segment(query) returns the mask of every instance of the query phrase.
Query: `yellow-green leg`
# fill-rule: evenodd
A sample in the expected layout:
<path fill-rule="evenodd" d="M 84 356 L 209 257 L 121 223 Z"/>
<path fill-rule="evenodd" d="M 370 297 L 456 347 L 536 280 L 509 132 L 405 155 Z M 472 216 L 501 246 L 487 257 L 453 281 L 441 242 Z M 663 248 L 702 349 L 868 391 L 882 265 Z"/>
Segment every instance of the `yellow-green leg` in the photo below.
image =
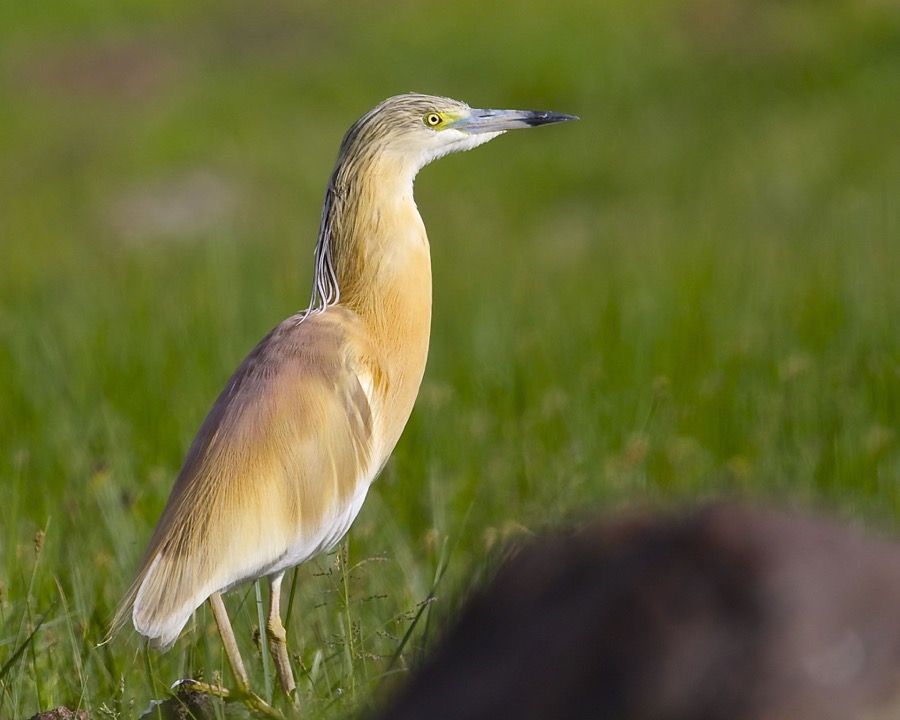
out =
<path fill-rule="evenodd" d="M 215 592 L 210 596 L 209 600 L 222 641 L 238 687 L 237 696 L 250 708 L 274 720 L 284 720 L 283 714 L 270 706 L 250 689 L 248 676 L 241 657 L 229 618 L 220 592 Z M 191 681 L 192 689 L 224 698 L 228 698 L 233 695 L 224 688 L 206 683 Z"/>
<path fill-rule="evenodd" d="M 270 579 L 270 606 L 266 630 L 270 650 L 277 670 L 280 683 L 283 690 L 289 698 L 292 694 L 296 687 L 287 650 L 286 633 L 280 618 L 280 608 L 281 586 L 284 575 L 283 571 Z"/>
<path fill-rule="evenodd" d="M 239 690 L 244 693 L 250 693 L 249 681 L 229 618 L 220 592 L 216 591 L 210 595 L 209 600 L 222 642 Z"/>

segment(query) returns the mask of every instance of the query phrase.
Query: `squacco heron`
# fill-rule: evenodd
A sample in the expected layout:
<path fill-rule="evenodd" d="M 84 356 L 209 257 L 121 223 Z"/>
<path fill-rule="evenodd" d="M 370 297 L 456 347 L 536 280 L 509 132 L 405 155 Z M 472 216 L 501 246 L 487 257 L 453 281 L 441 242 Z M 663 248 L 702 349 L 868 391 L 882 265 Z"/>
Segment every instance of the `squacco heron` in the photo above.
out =
<path fill-rule="evenodd" d="M 326 193 L 316 251 L 311 305 L 275 327 L 242 362 L 219 395 L 192 444 L 151 539 L 137 576 L 119 609 L 113 627 L 123 625 L 130 613 L 136 630 L 163 651 L 171 647 L 195 609 L 209 599 L 239 690 L 249 692 L 249 682 L 220 593 L 247 581 L 267 576 L 271 586 L 266 633 L 282 689 L 289 695 L 296 689 L 279 610 L 284 571 L 336 546 L 357 516 L 368 490 L 394 448 L 409 417 L 422 379 L 429 345 L 432 295 L 429 242 L 413 196 L 413 181 L 421 167 L 447 154 L 474 148 L 510 130 L 573 120 L 573 116 L 548 112 L 474 109 L 456 100 L 419 94 L 406 94 L 387 99 L 357 121 L 345 135 Z"/>

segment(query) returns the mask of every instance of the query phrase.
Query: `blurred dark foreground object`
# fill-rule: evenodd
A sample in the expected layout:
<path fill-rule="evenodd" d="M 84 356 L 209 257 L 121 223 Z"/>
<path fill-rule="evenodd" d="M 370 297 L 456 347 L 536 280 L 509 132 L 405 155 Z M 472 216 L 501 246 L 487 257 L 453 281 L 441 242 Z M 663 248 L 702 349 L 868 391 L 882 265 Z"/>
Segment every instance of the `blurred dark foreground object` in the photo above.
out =
<path fill-rule="evenodd" d="M 64 706 L 61 706 L 52 710 L 40 712 L 32 716 L 31 720 L 89 720 L 89 716 L 86 710 L 80 709 L 74 711 Z"/>
<path fill-rule="evenodd" d="M 715 505 L 691 514 L 635 517 L 597 522 L 570 536 L 537 537 L 520 550 L 489 586 L 472 598 L 437 652 L 380 717 L 392 720 L 585 718 L 651 720 L 884 720 L 900 718 L 900 547 L 828 522 L 732 505 Z"/>

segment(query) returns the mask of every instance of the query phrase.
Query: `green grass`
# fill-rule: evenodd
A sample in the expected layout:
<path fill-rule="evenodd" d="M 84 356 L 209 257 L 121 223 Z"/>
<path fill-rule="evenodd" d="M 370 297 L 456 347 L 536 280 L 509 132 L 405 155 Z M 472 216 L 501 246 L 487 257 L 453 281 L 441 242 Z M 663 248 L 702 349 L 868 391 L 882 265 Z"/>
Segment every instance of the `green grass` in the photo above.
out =
<path fill-rule="evenodd" d="M 433 7 L 415 3 L 273 2 L 259 7 L 238 3 L 14 3 L 0 7 L 0 716 L 17 719 L 57 705 L 88 708 L 94 717 L 132 717 L 179 677 L 221 671 L 224 659 L 205 608 L 169 654 L 146 653 L 129 631 L 98 648 L 200 420 L 231 371 L 266 330 L 308 301 L 313 246 L 324 186 L 343 132 L 357 116 L 388 95 L 411 90 L 451 95 L 480 106 L 546 108 L 581 115 L 580 123 L 516 134 L 425 169 L 416 196 L 433 244 L 436 310 L 429 369 L 408 430 L 351 532 L 343 555 L 323 557 L 299 570 L 288 638 L 302 663 L 301 693 L 310 717 L 342 717 L 370 706 L 421 654 L 497 547 L 514 535 L 593 512 L 727 495 L 819 509 L 868 527 L 898 528 L 900 511 L 900 13 L 891 2 L 681 0 L 676 3 L 519 2 L 514 9 L 469 0 Z M 258 689 L 267 687 L 253 633 L 258 623 L 253 586 L 233 592 L 228 602 Z M 412 622 L 445 567 L 434 601 Z M 393 668 L 389 664 L 413 624 L 413 633 Z"/>

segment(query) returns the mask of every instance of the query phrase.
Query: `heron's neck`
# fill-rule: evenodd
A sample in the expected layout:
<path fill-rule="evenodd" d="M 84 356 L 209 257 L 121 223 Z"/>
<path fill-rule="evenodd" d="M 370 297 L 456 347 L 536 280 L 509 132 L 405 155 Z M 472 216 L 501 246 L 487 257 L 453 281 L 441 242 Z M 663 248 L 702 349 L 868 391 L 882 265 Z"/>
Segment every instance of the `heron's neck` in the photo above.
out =
<path fill-rule="evenodd" d="M 329 197 L 321 235 L 327 235 L 329 259 L 341 304 L 367 315 L 388 311 L 382 306 L 386 300 L 406 287 L 413 289 L 422 275 L 431 277 L 427 235 L 413 198 L 413 175 L 399 167 L 372 163 L 362 172 L 338 166 L 329 185 Z"/>
<path fill-rule="evenodd" d="M 413 180 L 416 173 L 396 164 L 369 161 L 364 169 L 347 162 L 339 163 L 330 181 L 316 255 L 316 284 L 319 308 L 338 302 L 358 314 L 375 333 L 385 333 L 387 344 L 412 343 L 427 349 L 427 337 L 430 330 L 431 295 L 431 273 L 429 248 L 424 226 L 413 199 Z"/>
<path fill-rule="evenodd" d="M 386 383 L 382 388 L 384 417 L 391 418 L 384 431 L 385 447 L 393 447 L 412 408 L 425 369 L 430 335 L 432 289 L 429 247 L 424 226 L 412 196 L 413 173 L 399 173 L 397 168 L 370 168 L 368 172 L 342 173 L 340 166 L 332 179 L 317 255 L 317 279 L 324 250 L 329 253 L 328 262 L 339 298 L 336 303 L 354 312 L 368 329 L 368 339 L 378 357 Z M 323 237 L 328 246 L 323 250 Z"/>

